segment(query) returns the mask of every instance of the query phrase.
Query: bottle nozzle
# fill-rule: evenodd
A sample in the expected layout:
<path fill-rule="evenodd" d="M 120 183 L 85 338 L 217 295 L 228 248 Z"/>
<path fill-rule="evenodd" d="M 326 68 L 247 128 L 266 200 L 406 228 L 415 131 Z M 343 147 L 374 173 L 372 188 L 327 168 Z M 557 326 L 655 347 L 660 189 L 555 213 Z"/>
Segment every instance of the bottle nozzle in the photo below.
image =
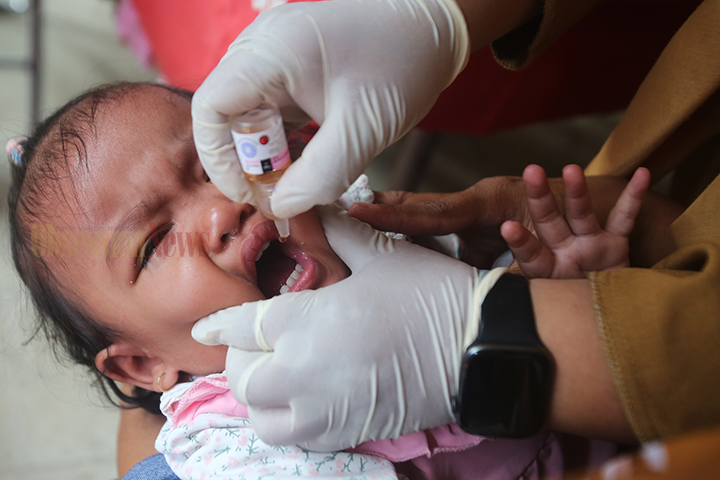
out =
<path fill-rule="evenodd" d="M 282 244 L 286 241 L 290 233 L 289 230 L 289 223 L 288 219 L 276 219 L 274 222 L 278 231 L 279 235 L 279 240 Z"/>
<path fill-rule="evenodd" d="M 290 233 L 289 230 L 289 223 L 288 219 L 279 219 L 273 215 L 270 202 L 270 198 L 274 188 L 275 183 L 262 184 L 258 182 L 253 182 L 252 186 L 255 197 L 258 203 L 258 206 L 265 216 L 274 221 L 280 237 L 279 239 L 282 243 L 287 239 Z"/>

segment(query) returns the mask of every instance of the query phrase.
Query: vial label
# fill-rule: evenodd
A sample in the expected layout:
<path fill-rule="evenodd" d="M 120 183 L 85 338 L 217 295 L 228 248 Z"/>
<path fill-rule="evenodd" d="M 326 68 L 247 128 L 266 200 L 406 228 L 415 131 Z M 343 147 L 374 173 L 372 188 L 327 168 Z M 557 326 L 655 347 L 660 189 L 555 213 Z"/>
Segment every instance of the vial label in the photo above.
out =
<path fill-rule="evenodd" d="M 241 133 L 234 130 L 231 131 L 236 149 L 243 171 L 251 175 L 262 175 L 280 169 L 290 162 L 290 155 L 283 127 L 281 123 L 268 129 L 250 133 Z"/>

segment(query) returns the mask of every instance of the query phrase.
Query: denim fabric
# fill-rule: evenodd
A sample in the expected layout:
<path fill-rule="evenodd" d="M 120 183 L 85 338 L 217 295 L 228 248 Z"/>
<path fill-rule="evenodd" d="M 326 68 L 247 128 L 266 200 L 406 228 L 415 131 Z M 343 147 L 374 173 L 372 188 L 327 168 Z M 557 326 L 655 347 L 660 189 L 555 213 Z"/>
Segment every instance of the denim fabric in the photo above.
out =
<path fill-rule="evenodd" d="M 124 476 L 122 480 L 179 480 L 179 479 L 170 468 L 162 454 L 156 454 L 142 461 L 135 466 Z"/>

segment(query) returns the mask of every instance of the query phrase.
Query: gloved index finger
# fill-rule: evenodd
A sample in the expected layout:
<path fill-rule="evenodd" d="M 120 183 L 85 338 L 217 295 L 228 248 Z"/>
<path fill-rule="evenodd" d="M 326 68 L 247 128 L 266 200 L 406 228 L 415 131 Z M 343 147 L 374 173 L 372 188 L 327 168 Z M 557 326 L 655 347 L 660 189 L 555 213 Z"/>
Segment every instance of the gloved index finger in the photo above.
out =
<path fill-rule="evenodd" d="M 212 124 L 226 122 L 231 115 L 249 110 L 259 105 L 267 96 L 253 79 L 261 79 L 267 76 L 265 69 L 267 65 L 253 51 L 240 46 L 243 42 L 235 42 L 238 46 L 230 49 L 217 66 L 213 69 L 193 95 L 193 103 L 203 107 L 202 111 L 193 112 L 193 117 L 197 113 L 202 121 Z"/>
<path fill-rule="evenodd" d="M 262 330 L 262 318 L 269 305 L 270 299 L 227 308 L 213 313 L 199 320 L 192 328 L 192 336 L 197 341 L 208 346 L 225 345 L 244 350 L 254 350 L 273 351 L 265 340 Z"/>
<path fill-rule="evenodd" d="M 249 202 L 252 197 L 249 185 L 243 174 L 233 143 L 229 124 L 225 115 L 209 111 L 207 106 L 194 99 L 192 106 L 194 142 L 201 162 L 206 173 L 217 188 L 226 196 L 234 201 L 242 203 Z"/>
<path fill-rule="evenodd" d="M 233 200 L 239 202 L 248 202 L 251 198 L 249 186 L 243 175 L 234 147 L 229 123 L 232 116 L 256 107 L 263 101 L 264 96 L 257 86 L 247 75 L 243 66 L 252 63 L 252 55 L 241 51 L 235 53 L 232 58 L 221 62 L 209 75 L 192 97 L 192 118 L 194 139 L 199 156 L 207 174 L 220 191 Z"/>

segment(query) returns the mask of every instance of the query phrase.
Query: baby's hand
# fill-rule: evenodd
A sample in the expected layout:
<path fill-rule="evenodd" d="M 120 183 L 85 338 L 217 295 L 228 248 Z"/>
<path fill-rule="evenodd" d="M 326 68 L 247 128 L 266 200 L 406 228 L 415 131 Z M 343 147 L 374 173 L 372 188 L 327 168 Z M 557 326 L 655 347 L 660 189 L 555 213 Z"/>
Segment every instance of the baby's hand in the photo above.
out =
<path fill-rule="evenodd" d="M 538 237 L 536 237 L 521 224 L 511 220 L 502 224 L 501 231 L 523 273 L 530 278 L 584 278 L 587 272 L 607 270 L 629 266 L 629 236 L 640 208 L 642 197 L 649 185 L 650 175 L 647 169 L 639 168 L 622 193 L 609 215 L 604 229 L 600 226 L 593 208 L 582 168 L 576 165 L 566 166 L 563 171 L 565 214 L 559 211 L 543 169 L 536 165 L 529 165 L 523 173 L 529 212 Z"/>

